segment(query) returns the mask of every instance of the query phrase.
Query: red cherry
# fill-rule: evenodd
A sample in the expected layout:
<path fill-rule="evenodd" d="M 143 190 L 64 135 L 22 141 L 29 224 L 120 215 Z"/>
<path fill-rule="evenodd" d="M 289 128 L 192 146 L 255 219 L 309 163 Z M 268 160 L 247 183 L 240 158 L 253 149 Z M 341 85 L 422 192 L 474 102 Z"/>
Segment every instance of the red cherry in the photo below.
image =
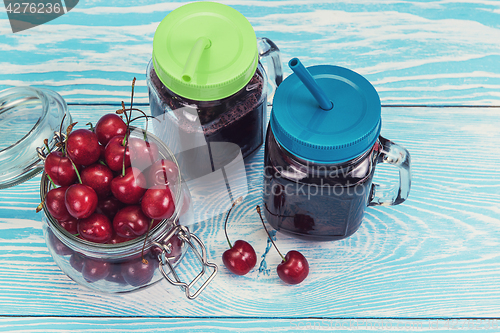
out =
<path fill-rule="evenodd" d="M 102 214 L 95 213 L 90 216 L 86 218 L 79 220 L 77 227 L 78 232 L 81 237 L 86 240 L 97 243 L 106 243 L 112 238 L 113 234 L 113 230 L 112 225 L 110 221 L 106 216 Z"/>
<path fill-rule="evenodd" d="M 122 237 L 129 238 L 134 238 L 142 235 L 147 232 L 150 219 L 142 211 L 139 205 L 131 205 L 133 206 L 128 206 L 120 210 L 116 215 L 113 220 L 113 227 L 117 235 Z"/>
<path fill-rule="evenodd" d="M 82 254 L 75 252 L 71 255 L 69 263 L 76 270 L 79 272 L 81 272 L 84 264 L 84 260 L 85 260 Z"/>
<path fill-rule="evenodd" d="M 255 252 L 252 246 L 248 242 L 241 240 L 237 240 L 231 248 L 227 250 L 223 253 L 222 258 L 224 265 L 233 273 L 239 275 L 244 275 L 254 268 L 257 261 L 257 257 Z"/>
<path fill-rule="evenodd" d="M 155 185 L 176 184 L 179 173 L 177 166 L 174 162 L 170 160 L 160 159 L 152 165 L 149 169 L 147 178 L 149 187 L 153 187 Z"/>
<path fill-rule="evenodd" d="M 114 233 L 112 237 L 107 243 L 110 244 L 117 244 L 122 243 L 133 239 L 135 238 L 130 238 L 122 237 L 115 233 Z"/>
<path fill-rule="evenodd" d="M 80 177 L 81 175 L 82 184 L 89 186 L 94 189 L 99 199 L 105 198 L 111 194 L 111 182 L 114 177 L 113 173 L 108 167 L 98 163 L 96 163 L 87 167 L 81 172 Z"/>
<path fill-rule="evenodd" d="M 159 154 L 157 145 L 152 142 L 147 142 L 141 139 L 133 137 L 130 137 L 128 141 L 128 147 L 130 151 L 130 157 L 132 166 L 137 168 L 142 171 L 155 163 L 158 159 Z"/>
<path fill-rule="evenodd" d="M 99 201 L 96 208 L 95 212 L 98 213 L 106 215 L 111 221 L 112 221 L 117 212 L 122 208 L 123 208 L 124 204 L 116 198 L 113 196 L 111 196 L 107 198 Z"/>
<path fill-rule="evenodd" d="M 100 153 L 100 148 L 98 140 L 96 135 L 91 131 L 87 129 L 79 129 L 70 133 L 68 137 L 66 142 L 67 152 L 68 156 L 72 159 L 75 164 L 80 164 L 86 166 L 95 163 L 99 159 Z"/>
<path fill-rule="evenodd" d="M 95 132 L 100 143 L 105 146 L 110 141 L 112 137 L 119 135 L 125 135 L 127 130 L 127 126 L 121 118 L 116 114 L 106 114 L 99 119 L 95 126 Z"/>
<path fill-rule="evenodd" d="M 119 284 L 126 285 L 127 283 L 123 277 L 121 270 L 122 269 L 121 264 L 117 263 L 113 263 L 111 264 L 110 265 L 110 271 L 108 275 L 105 279 L 105 280 L 110 282 Z"/>
<path fill-rule="evenodd" d="M 86 281 L 91 283 L 106 278 L 110 272 L 110 263 L 104 261 L 96 260 L 88 258 L 84 258 L 84 263 L 81 271 L 82 275 Z"/>
<path fill-rule="evenodd" d="M 309 267 L 308 262 L 304 256 L 298 251 L 292 250 L 287 253 L 284 260 L 278 265 L 277 270 L 278 275 L 282 281 L 288 284 L 297 284 L 302 282 L 308 275 L 309 271 Z"/>
<path fill-rule="evenodd" d="M 175 210 L 174 200 L 173 200 L 171 192 L 167 185 L 158 185 L 154 187 L 147 190 L 144 195 L 141 202 L 141 208 L 145 215 L 152 219 L 167 219 L 171 217 Z"/>
<path fill-rule="evenodd" d="M 269 239 L 272 243 L 276 250 L 282 258 L 282 262 L 277 266 L 277 271 L 278 275 L 283 282 L 290 284 L 297 284 L 303 281 L 307 276 L 309 272 L 309 265 L 306 259 L 300 252 L 292 250 L 287 253 L 284 258 L 275 243 L 268 231 L 266 227 L 261 213 L 260 206 L 257 205 L 256 208 L 262 223 L 263 227 L 267 234 Z"/>
<path fill-rule="evenodd" d="M 100 149 L 100 153 L 99 160 L 105 162 L 105 147 L 104 145 L 100 145 L 99 147 Z"/>
<path fill-rule="evenodd" d="M 125 176 L 120 175 L 114 178 L 111 182 L 111 190 L 113 194 L 117 199 L 126 204 L 135 204 L 139 203 L 139 202 L 146 191 L 146 181 L 144 176 L 139 170 L 132 167 L 128 167 L 125 172 Z"/>
<path fill-rule="evenodd" d="M 314 217 L 313 219 L 310 215 L 304 214 L 295 214 L 294 219 L 294 227 L 299 230 L 306 233 L 309 231 L 314 230 L 315 224 Z"/>
<path fill-rule="evenodd" d="M 69 213 L 65 205 L 65 193 L 68 187 L 64 185 L 64 187 L 55 188 L 50 190 L 47 194 L 45 198 L 45 203 L 48 211 L 56 220 L 60 222 L 67 221 L 73 219 L 73 218 Z"/>
<path fill-rule="evenodd" d="M 98 198 L 94 190 L 90 187 L 85 185 L 79 184 L 73 184 L 66 189 L 65 200 L 65 204 L 68 211 L 72 216 L 78 219 L 89 217 L 95 210 L 96 206 L 97 206 Z"/>
<path fill-rule="evenodd" d="M 61 226 L 67 231 L 71 234 L 76 235 L 74 234 L 78 234 L 77 226 L 78 222 L 77 218 L 71 217 L 71 219 L 67 221 L 58 221 Z"/>
<path fill-rule="evenodd" d="M 166 255 L 169 259 L 171 263 L 172 263 L 178 260 L 182 254 L 182 249 L 183 241 L 177 236 L 173 236 L 168 242 L 169 245 L 170 243 L 170 253 L 166 253 Z M 154 247 L 150 250 L 154 257 L 158 257 L 162 253 L 162 249 L 158 247 Z"/>
<path fill-rule="evenodd" d="M 50 247 L 59 255 L 69 255 L 73 254 L 73 251 L 64 244 L 50 231 L 49 233 L 49 237 L 48 238 Z"/>
<path fill-rule="evenodd" d="M 111 139 L 106 146 L 104 155 L 105 157 L 105 161 L 109 168 L 114 171 L 118 171 L 122 170 L 123 164 L 124 152 L 125 154 L 125 169 L 131 165 L 130 158 L 130 153 L 128 147 L 123 146 L 124 135 L 119 135 L 112 138 Z"/>
<path fill-rule="evenodd" d="M 124 279 L 127 283 L 133 286 L 137 287 L 145 285 L 150 282 L 154 275 L 156 267 L 153 259 L 147 260 L 145 264 L 141 258 L 128 262 L 122 264 L 122 268 L 121 272 Z M 158 262 L 155 264 L 158 265 Z"/>
<path fill-rule="evenodd" d="M 50 176 L 50 177 L 55 184 L 61 186 L 68 186 L 74 183 L 77 179 L 77 175 L 75 170 L 72 164 L 70 159 L 61 152 L 57 151 L 58 152 L 51 152 L 47 157 L 45 161 L 44 168 L 46 174 Z"/>

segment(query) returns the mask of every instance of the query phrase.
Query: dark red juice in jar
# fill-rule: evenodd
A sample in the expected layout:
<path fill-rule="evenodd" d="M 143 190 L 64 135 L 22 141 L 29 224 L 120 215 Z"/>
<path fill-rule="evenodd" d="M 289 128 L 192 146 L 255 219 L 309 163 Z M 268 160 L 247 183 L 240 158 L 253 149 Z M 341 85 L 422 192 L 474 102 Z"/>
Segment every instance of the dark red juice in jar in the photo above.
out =
<path fill-rule="evenodd" d="M 408 195 L 410 187 L 410 154 L 403 148 L 380 136 L 381 124 L 381 109 L 380 100 L 374 87 L 361 75 L 342 67 L 325 65 L 306 68 L 295 58 L 288 63 L 294 72 L 279 87 L 274 97 L 270 123 L 266 139 L 264 167 L 263 197 L 264 211 L 267 221 L 276 229 L 297 236 L 314 240 L 338 240 L 352 235 L 360 227 L 367 205 L 395 205 L 404 201 Z M 400 173 L 399 188 L 384 190 L 372 182 L 376 165 L 382 162 L 398 166 Z"/>
<path fill-rule="evenodd" d="M 264 133 L 267 95 L 264 89 L 266 80 L 260 63 L 254 75 L 245 87 L 233 95 L 219 100 L 207 101 L 197 101 L 182 97 L 173 93 L 161 82 L 150 63 L 147 71 L 148 76 L 151 112 L 154 117 L 158 117 L 164 114 L 171 119 L 168 121 L 175 121 L 178 125 L 180 136 L 188 137 L 198 132 L 202 132 L 206 139 L 207 144 L 214 142 L 230 142 L 238 145 L 244 158 L 250 155 L 260 147 L 264 140 Z M 199 121 L 193 121 L 193 114 L 197 115 Z"/>
<path fill-rule="evenodd" d="M 260 60 L 270 55 L 269 68 L 276 86 L 282 79 L 281 62 L 279 58 L 279 51 L 272 41 L 265 38 L 256 38 L 253 28 L 243 15 L 229 6 L 210 2 L 197 2 L 182 6 L 170 13 L 158 26 L 153 41 L 153 56 L 147 70 L 147 78 L 151 113 L 158 120 L 153 122 L 156 132 L 174 151 L 186 180 L 201 177 L 235 161 L 249 156 L 263 144 L 267 102 L 267 77 Z"/>
<path fill-rule="evenodd" d="M 318 240 L 335 240 L 344 238 L 353 234 L 360 227 L 364 213 L 364 208 L 369 204 L 373 175 L 378 154 L 378 142 L 367 152 L 358 158 L 343 164 L 327 164 L 311 163 L 290 154 L 277 143 L 272 131 L 268 130 L 266 141 L 266 147 L 264 161 L 264 210 L 267 221 L 276 229 L 301 237 Z"/>

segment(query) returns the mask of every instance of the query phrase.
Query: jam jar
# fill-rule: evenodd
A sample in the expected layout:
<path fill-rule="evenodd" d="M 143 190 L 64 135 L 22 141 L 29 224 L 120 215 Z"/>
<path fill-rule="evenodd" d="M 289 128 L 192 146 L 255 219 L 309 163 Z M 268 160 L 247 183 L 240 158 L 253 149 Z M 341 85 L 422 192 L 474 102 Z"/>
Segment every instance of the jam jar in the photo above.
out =
<path fill-rule="evenodd" d="M 160 281 L 164 278 L 172 284 L 181 287 L 189 299 L 195 299 L 216 275 L 218 269 L 216 265 L 207 261 L 206 250 L 201 240 L 191 233 L 182 220 L 187 217 L 190 203 L 186 201 L 186 188 L 183 184 L 177 163 L 169 148 L 154 135 L 141 129 L 131 127 L 130 138 L 145 138 L 158 147 L 159 159 L 175 165 L 172 169 L 177 171 L 177 175 L 170 177 L 168 183 L 175 205 L 175 210 L 171 217 L 160 221 L 155 220 L 149 232 L 144 235 L 122 243 L 112 244 L 102 244 L 87 241 L 69 233 L 51 215 L 47 209 L 43 199 L 52 186 L 45 172 L 42 174 L 40 192 L 45 214 L 43 229 L 48 247 L 53 258 L 63 272 L 76 282 L 88 288 L 98 291 L 110 293 L 120 293 L 132 291 L 149 286 Z M 191 253 L 199 262 L 200 271 L 191 282 L 182 282 L 176 270 L 176 266 L 181 263 L 185 253 Z M 134 152 L 132 147 L 129 154 L 133 160 Z M 44 152 L 42 148 L 39 153 L 43 160 Z M 201 284 L 194 286 L 201 278 Z"/>
<path fill-rule="evenodd" d="M 348 69 L 336 66 L 322 65 L 305 68 L 295 57 L 288 63 L 294 72 L 278 88 L 275 95 L 265 144 L 263 197 L 264 211 L 267 221 L 276 229 L 304 239 L 317 240 L 338 240 L 348 237 L 357 231 L 361 224 L 366 206 L 373 205 L 398 205 L 408 197 L 411 182 L 410 155 L 406 149 L 380 136 L 381 126 L 381 106 L 379 97 L 373 86 L 362 76 Z M 372 182 L 377 163 L 388 163 L 399 168 L 399 185 L 395 188 L 386 188 Z"/>
<path fill-rule="evenodd" d="M 148 140 L 158 147 L 159 158 L 175 166 L 178 174 L 168 182 L 174 199 L 175 210 L 170 218 L 155 222 L 147 237 L 144 236 L 118 244 L 102 244 L 89 242 L 69 233 L 61 225 L 48 211 L 44 199 L 53 186 L 44 172 L 41 177 L 40 196 L 44 212 L 42 228 L 49 251 L 56 263 L 66 275 L 81 285 L 99 292 L 120 293 L 141 289 L 165 279 L 172 284 L 183 289 L 189 299 L 197 298 L 215 276 L 218 269 L 215 264 L 208 262 L 205 248 L 201 240 L 189 231 L 188 226 L 191 212 L 190 195 L 182 180 L 176 160 L 170 149 L 157 136 L 138 128 L 131 127 L 130 136 Z M 47 154 L 44 139 L 52 152 L 61 149 L 58 144 L 72 121 L 66 103 L 62 97 L 51 90 L 28 87 L 17 87 L 0 91 L 0 127 L 9 132 L 9 139 L 0 143 L 0 189 L 17 185 L 43 172 L 44 167 L 43 160 Z M 194 278 L 179 268 L 184 266 L 186 258 L 190 264 L 199 261 L 194 270 L 200 270 Z M 134 153 L 131 148 L 132 158 Z"/>
<path fill-rule="evenodd" d="M 267 58 L 271 86 L 277 87 L 282 80 L 282 71 L 279 50 L 273 42 L 266 38 L 257 38 L 251 25 L 241 13 L 226 5 L 210 2 L 197 2 L 182 6 L 171 12 L 161 21 L 154 35 L 152 60 L 147 68 L 147 80 L 151 113 L 157 119 L 153 123 L 156 134 L 173 150 L 181 167 L 185 180 L 199 178 L 232 162 L 239 156 L 245 158 L 251 155 L 263 144 L 267 117 L 268 79 L 260 60 Z"/>

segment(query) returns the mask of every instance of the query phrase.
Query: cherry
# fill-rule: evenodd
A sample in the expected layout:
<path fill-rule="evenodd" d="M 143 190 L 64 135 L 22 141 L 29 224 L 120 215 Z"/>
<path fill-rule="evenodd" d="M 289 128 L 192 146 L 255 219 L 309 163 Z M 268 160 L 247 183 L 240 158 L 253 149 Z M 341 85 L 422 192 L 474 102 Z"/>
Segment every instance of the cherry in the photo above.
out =
<path fill-rule="evenodd" d="M 97 136 L 99 142 L 105 147 L 109 141 L 115 136 L 121 135 L 125 135 L 127 130 L 127 126 L 120 116 L 112 113 L 111 114 L 107 114 L 101 117 L 98 121 L 95 126 L 95 132 Z"/>
<path fill-rule="evenodd" d="M 109 198 L 99 200 L 95 212 L 106 215 L 111 221 L 112 221 L 117 212 L 122 208 L 123 208 L 124 204 L 116 198 L 113 196 L 107 197 Z"/>
<path fill-rule="evenodd" d="M 50 231 L 49 238 L 49 242 L 50 246 L 54 251 L 56 253 L 59 255 L 72 255 L 73 251 L 64 244 L 51 232 Z"/>
<path fill-rule="evenodd" d="M 101 161 L 105 162 L 105 147 L 104 145 L 100 145 L 99 147 L 100 151 L 99 161 Z"/>
<path fill-rule="evenodd" d="M 67 221 L 58 221 L 61 226 L 67 231 L 71 234 L 76 235 L 74 234 L 78 234 L 77 226 L 78 222 L 77 218 L 71 217 L 71 219 Z"/>
<path fill-rule="evenodd" d="M 290 284 L 297 284 L 303 281 L 308 275 L 309 271 L 309 267 L 308 262 L 304 256 L 298 251 L 293 250 L 288 252 L 282 262 L 278 265 L 277 270 L 278 275 L 283 282 Z"/>
<path fill-rule="evenodd" d="M 178 260 L 182 254 L 182 248 L 183 242 L 176 234 L 169 239 L 168 244 L 170 244 L 169 249 L 170 247 L 170 253 L 166 253 L 166 255 L 169 259 L 171 263 L 172 263 Z M 157 257 L 162 254 L 162 249 L 159 247 L 153 247 L 151 250 L 152 254 L 156 257 Z"/>
<path fill-rule="evenodd" d="M 282 281 L 288 284 L 296 284 L 300 283 L 308 276 L 309 270 L 309 265 L 307 260 L 300 252 L 293 250 L 288 252 L 285 257 L 281 253 L 270 235 L 266 227 L 263 219 L 261 213 L 260 207 L 256 205 L 256 209 L 260 217 L 263 226 L 268 236 L 278 253 L 282 257 L 282 262 L 278 265 L 277 270 L 278 275 Z"/>
<path fill-rule="evenodd" d="M 98 140 L 96 134 L 91 131 L 87 129 L 79 129 L 70 133 L 68 137 L 66 142 L 67 152 L 68 156 L 72 159 L 74 163 L 86 166 L 95 163 L 99 159 L 100 153 L 100 148 Z"/>
<path fill-rule="evenodd" d="M 230 242 L 227 233 L 227 221 L 232 209 L 235 205 L 241 201 L 241 196 L 233 203 L 227 215 L 225 220 L 224 227 L 226 238 L 230 248 L 223 253 L 222 258 L 224 265 L 233 273 L 239 275 L 245 275 L 255 266 L 257 261 L 257 257 L 255 251 L 251 245 L 247 242 L 242 240 L 238 240 L 234 243 L 234 247 Z"/>
<path fill-rule="evenodd" d="M 121 264 L 116 263 L 112 263 L 111 265 L 110 263 L 110 271 L 105 280 L 111 282 L 119 284 L 126 285 L 127 283 L 123 277 L 121 270 L 122 269 Z"/>
<path fill-rule="evenodd" d="M 257 261 L 257 257 L 255 251 L 251 245 L 247 242 L 242 240 L 237 240 L 232 247 L 224 252 L 222 258 L 224 265 L 233 273 L 239 275 L 244 275 L 248 273 L 255 265 Z"/>
<path fill-rule="evenodd" d="M 92 283 L 105 278 L 109 275 L 110 271 L 110 263 L 104 261 L 96 260 L 88 258 L 84 258 L 83 266 L 81 271 L 82 275 L 86 281 Z"/>
<path fill-rule="evenodd" d="M 85 260 L 82 254 L 75 252 L 71 255 L 69 263 L 76 270 L 79 272 L 81 272 L 83 268 L 84 262 Z"/>
<path fill-rule="evenodd" d="M 113 194 L 117 199 L 126 204 L 135 204 L 139 203 L 139 202 L 146 191 L 146 180 L 143 174 L 139 170 L 132 167 L 130 167 L 125 170 L 125 175 L 123 176 L 121 175 L 114 178 L 111 182 L 111 190 Z"/>
<path fill-rule="evenodd" d="M 130 137 L 128 141 L 128 147 L 130 151 L 131 165 L 137 168 L 142 171 L 143 170 L 155 163 L 158 159 L 159 154 L 157 144 L 133 137 Z"/>
<path fill-rule="evenodd" d="M 68 186 L 74 183 L 77 179 L 77 175 L 75 170 L 69 158 L 59 151 L 54 151 L 49 154 L 45 160 L 44 169 L 46 173 L 52 180 L 56 185 L 63 186 Z"/>
<path fill-rule="evenodd" d="M 72 216 L 78 219 L 89 217 L 95 210 L 96 206 L 97 206 L 98 198 L 95 192 L 91 187 L 81 184 L 73 184 L 66 189 L 65 200 L 65 204 L 68 211 Z"/>
<path fill-rule="evenodd" d="M 120 236 L 115 232 L 112 237 L 107 243 L 110 244 L 117 244 L 122 243 L 133 239 L 135 238 L 128 238 Z"/>
<path fill-rule="evenodd" d="M 120 210 L 116 215 L 113 220 L 113 227 L 117 235 L 122 237 L 129 238 L 134 238 L 140 236 L 144 234 L 148 231 L 150 220 L 142 211 L 140 205 L 131 205 L 133 206 L 128 206 Z"/>
<path fill-rule="evenodd" d="M 155 269 L 154 260 L 147 260 L 138 259 L 123 263 L 121 272 L 124 279 L 127 283 L 135 287 L 142 286 L 150 282 L 154 275 Z"/>
<path fill-rule="evenodd" d="M 113 173 L 108 167 L 98 163 L 96 163 L 87 167 L 81 172 L 81 176 L 82 184 L 89 186 L 94 189 L 99 199 L 105 198 L 111 194 L 111 182 L 114 177 Z"/>
<path fill-rule="evenodd" d="M 79 220 L 77 227 L 78 232 L 81 237 L 86 240 L 97 243 L 105 243 L 112 239 L 113 234 L 113 230 L 112 225 L 110 221 L 104 214 L 95 213 L 90 216 L 86 218 Z"/>
<path fill-rule="evenodd" d="M 167 185 L 157 185 L 147 190 L 144 195 L 141 202 L 141 208 L 145 215 L 152 219 L 166 219 L 170 218 L 173 214 L 175 210 L 174 200 L 173 200 L 171 191 Z"/>
<path fill-rule="evenodd" d="M 164 159 L 160 159 L 153 164 L 149 169 L 148 174 L 148 179 L 147 177 L 149 187 L 153 187 L 155 185 L 176 184 L 179 173 L 177 165 L 173 161 Z"/>
<path fill-rule="evenodd" d="M 131 165 L 130 158 L 130 153 L 129 148 L 124 146 L 124 135 L 119 135 L 112 138 L 111 139 L 106 146 L 104 155 L 105 157 L 105 161 L 109 168 L 114 171 L 118 171 L 122 170 L 124 161 L 124 154 L 125 156 L 125 169 Z"/>
<path fill-rule="evenodd" d="M 47 194 L 45 198 L 45 203 L 48 211 L 56 220 L 60 222 L 67 221 L 73 219 L 73 218 L 69 213 L 65 205 L 65 193 L 68 187 L 64 185 L 64 187 L 55 188 L 50 190 Z"/>
<path fill-rule="evenodd" d="M 314 230 L 315 223 L 314 219 L 310 216 L 306 214 L 296 214 L 294 217 L 294 227 L 304 232 Z"/>

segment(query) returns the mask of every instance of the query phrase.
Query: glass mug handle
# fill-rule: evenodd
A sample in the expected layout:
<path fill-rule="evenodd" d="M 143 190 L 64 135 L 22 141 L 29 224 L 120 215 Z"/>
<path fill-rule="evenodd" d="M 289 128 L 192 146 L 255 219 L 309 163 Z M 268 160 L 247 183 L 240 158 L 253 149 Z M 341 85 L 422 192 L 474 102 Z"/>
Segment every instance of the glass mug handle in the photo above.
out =
<path fill-rule="evenodd" d="M 268 103 L 272 104 L 273 97 L 276 90 L 283 80 L 283 72 L 281 58 L 279 49 L 274 42 L 267 38 L 263 37 L 257 39 L 257 43 L 259 55 L 259 59 L 270 57 L 268 61 L 267 69 L 269 82 L 270 82 L 273 88 L 272 92 L 268 93 Z"/>
<path fill-rule="evenodd" d="M 382 145 L 380 148 L 380 152 L 376 163 L 387 163 L 395 166 L 399 168 L 399 185 L 397 188 L 393 186 L 387 189 L 383 188 L 378 184 L 372 184 L 369 206 L 382 206 L 397 205 L 405 201 L 409 195 L 411 184 L 410 154 L 406 149 L 379 135 L 379 140 Z"/>

